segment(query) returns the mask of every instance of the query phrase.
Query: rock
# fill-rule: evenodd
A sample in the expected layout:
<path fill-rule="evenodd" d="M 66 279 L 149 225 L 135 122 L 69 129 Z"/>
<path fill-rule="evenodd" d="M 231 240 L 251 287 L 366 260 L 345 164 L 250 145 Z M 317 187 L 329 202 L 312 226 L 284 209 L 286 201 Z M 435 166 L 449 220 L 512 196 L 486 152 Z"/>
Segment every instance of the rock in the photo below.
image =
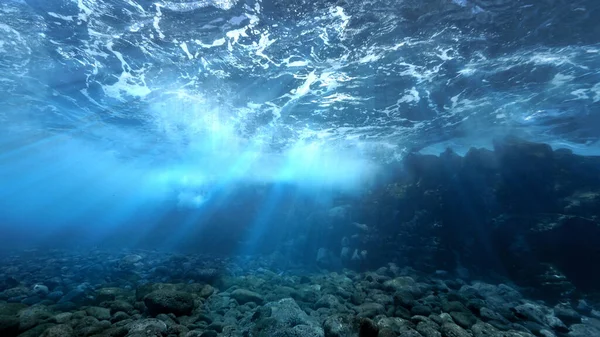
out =
<path fill-rule="evenodd" d="M 43 300 L 38 296 L 29 296 L 29 297 L 22 299 L 20 302 L 27 305 L 31 306 L 41 302 Z"/>
<path fill-rule="evenodd" d="M 60 299 L 64 296 L 64 293 L 61 291 L 51 291 L 46 297 L 46 298 L 56 302 L 61 300 Z"/>
<path fill-rule="evenodd" d="M 136 264 L 140 262 L 143 258 L 142 256 L 136 254 L 132 254 L 124 257 L 119 261 L 119 267 L 122 269 L 129 269 L 134 268 Z"/>
<path fill-rule="evenodd" d="M 172 313 L 178 316 L 181 315 L 188 315 L 194 310 L 194 300 L 192 296 L 185 292 L 166 289 L 160 289 L 162 290 L 157 290 L 150 293 L 144 297 L 144 302 L 150 314 L 155 315 L 162 313 Z"/>
<path fill-rule="evenodd" d="M 546 314 L 540 306 L 535 305 L 531 303 L 524 303 L 526 304 L 519 305 L 511 309 L 517 317 L 521 319 L 532 321 L 544 325 L 546 322 L 545 318 Z"/>
<path fill-rule="evenodd" d="M 48 287 L 42 284 L 35 284 L 33 288 L 33 293 L 41 297 L 44 297 L 49 294 L 49 290 Z"/>
<path fill-rule="evenodd" d="M 127 313 L 123 312 L 117 312 L 115 313 L 114 313 L 110 320 L 113 323 L 123 321 L 130 318 L 130 317 Z"/>
<path fill-rule="evenodd" d="M 111 302 L 109 306 L 111 314 L 112 313 L 120 312 L 130 313 L 134 310 L 134 306 L 129 303 L 125 301 L 121 300 L 118 300 Z"/>
<path fill-rule="evenodd" d="M 15 316 L 0 315 L 0 336 L 4 336 L 9 337 L 17 336 L 19 332 L 19 319 Z"/>
<path fill-rule="evenodd" d="M 73 329 L 68 325 L 64 324 L 60 324 L 62 325 L 57 325 L 49 328 L 45 330 L 41 336 L 42 337 L 71 337 L 75 336 Z"/>
<path fill-rule="evenodd" d="M 236 289 L 231 293 L 231 297 L 237 301 L 238 303 L 243 304 L 250 302 L 253 302 L 257 304 L 261 304 L 263 303 L 263 299 L 261 295 L 255 292 L 250 291 L 245 289 Z"/>
<path fill-rule="evenodd" d="M 379 329 L 377 325 L 371 320 L 366 318 L 364 318 L 360 320 L 359 327 L 359 337 L 377 337 L 379 333 Z"/>
<path fill-rule="evenodd" d="M 478 322 L 471 327 L 471 331 L 472 331 L 474 337 L 494 337 L 498 335 L 498 330 L 490 324 L 482 322 Z"/>
<path fill-rule="evenodd" d="M 593 326 L 588 325 L 584 324 L 575 324 L 570 327 L 570 331 L 567 335 L 567 336 L 572 337 L 585 337 L 600 336 L 600 329 Z"/>
<path fill-rule="evenodd" d="M 470 312 L 470 310 L 460 302 L 458 301 L 449 301 L 451 302 L 444 303 L 442 306 L 443 311 L 446 312 Z"/>
<path fill-rule="evenodd" d="M 469 312 L 454 312 L 454 311 L 449 313 L 455 323 L 466 329 L 470 329 L 472 325 L 474 325 L 477 321 L 476 317 Z"/>
<path fill-rule="evenodd" d="M 569 332 L 569 330 L 567 326 L 557 317 L 552 313 L 545 315 L 545 320 L 548 326 L 552 328 L 554 330 L 558 332 L 565 333 Z"/>
<path fill-rule="evenodd" d="M 124 295 L 124 290 L 120 288 L 112 287 L 108 287 L 106 288 L 102 288 L 97 290 L 96 293 L 96 299 L 98 302 L 113 301 L 117 299 L 117 297 L 119 297 Z"/>
<path fill-rule="evenodd" d="M 570 307 L 565 305 L 558 305 L 554 307 L 553 312 L 554 310 L 554 315 L 557 317 L 566 324 L 569 325 L 581 323 L 581 315 L 576 311 Z"/>
<path fill-rule="evenodd" d="M 99 320 L 109 320 L 111 316 L 110 313 L 110 309 L 99 307 L 89 307 L 86 309 L 86 313 L 90 316 L 97 318 Z"/>
<path fill-rule="evenodd" d="M 40 324 L 45 323 L 45 321 L 53 316 L 49 310 L 45 306 L 41 305 L 37 305 L 21 310 L 18 315 L 19 319 L 20 330 L 24 331 L 30 329 L 35 326 Z"/>
<path fill-rule="evenodd" d="M 397 337 L 422 337 L 422 335 L 418 332 L 412 329 L 411 329 L 401 332 L 399 336 Z"/>
<path fill-rule="evenodd" d="M 357 308 L 359 318 L 360 317 L 364 317 L 373 318 L 378 315 L 385 313 L 385 307 L 382 305 L 378 303 L 371 303 L 367 302 L 362 304 Z"/>
<path fill-rule="evenodd" d="M 263 318 L 259 318 L 252 328 L 253 335 L 260 336 L 267 336 L 282 337 L 286 336 L 309 337 L 323 337 L 324 333 L 323 329 L 318 323 L 315 318 L 308 316 L 298 305 L 292 298 L 285 298 L 281 300 L 267 303 L 264 307 L 271 311 L 270 317 Z"/>
<path fill-rule="evenodd" d="M 73 316 L 73 314 L 69 312 L 63 312 L 65 313 L 61 313 L 54 316 L 54 320 L 59 324 L 63 324 L 69 322 Z"/>
<path fill-rule="evenodd" d="M 351 318 L 347 316 L 338 314 L 326 318 L 323 324 L 324 336 L 327 337 L 343 337 L 350 336 L 354 331 Z"/>
<path fill-rule="evenodd" d="M 324 295 L 319 299 L 315 305 L 315 309 L 322 308 L 332 308 L 330 309 L 336 308 L 340 305 L 339 301 L 336 296 L 335 296 L 331 294 L 328 294 Z"/>
<path fill-rule="evenodd" d="M 149 318 L 147 319 L 143 319 L 136 321 L 130 323 L 125 326 L 129 333 L 130 334 L 139 333 L 143 333 L 145 337 L 146 335 L 151 337 L 151 333 L 155 333 L 159 336 L 167 332 L 167 325 L 163 321 L 153 318 Z"/>
<path fill-rule="evenodd" d="M 440 332 L 439 331 L 439 326 L 436 324 L 432 322 L 421 322 L 417 324 L 416 329 L 422 336 L 427 337 L 440 337 L 442 336 Z"/>
<path fill-rule="evenodd" d="M 291 328 L 289 332 L 283 332 L 278 336 L 283 337 L 291 336 L 289 337 L 323 337 L 323 330 L 319 327 L 312 326 L 301 324 Z"/>
<path fill-rule="evenodd" d="M 505 317 L 494 311 L 488 308 L 484 307 L 480 309 L 480 317 L 485 321 L 491 321 L 493 320 L 501 322 L 508 323 L 508 322 Z"/>
<path fill-rule="evenodd" d="M 50 323 L 43 323 L 45 324 L 38 325 L 18 335 L 18 337 L 40 337 L 46 330 L 54 325 Z"/>
<path fill-rule="evenodd" d="M 446 337 L 472 337 L 471 333 L 468 332 L 456 324 L 452 323 L 444 323 L 441 327 L 441 331 L 443 336 Z"/>
<path fill-rule="evenodd" d="M 414 315 L 429 316 L 432 312 L 432 308 L 428 306 L 424 305 L 417 305 L 411 308 L 411 314 Z"/>
<path fill-rule="evenodd" d="M 208 331 L 206 331 L 201 334 L 200 337 L 216 337 L 218 336 L 217 332 L 210 330 Z"/>
<path fill-rule="evenodd" d="M 199 296 L 203 298 L 207 298 L 210 296 L 214 293 L 215 293 L 215 288 L 209 285 L 205 285 L 200 292 Z"/>

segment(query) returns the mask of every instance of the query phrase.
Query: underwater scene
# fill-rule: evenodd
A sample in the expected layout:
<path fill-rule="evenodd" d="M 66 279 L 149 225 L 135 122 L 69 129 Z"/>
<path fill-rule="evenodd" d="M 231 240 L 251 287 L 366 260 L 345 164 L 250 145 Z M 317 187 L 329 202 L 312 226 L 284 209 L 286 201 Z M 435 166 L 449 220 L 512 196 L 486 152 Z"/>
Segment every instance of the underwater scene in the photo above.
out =
<path fill-rule="evenodd" d="M 0 0 L 0 337 L 600 337 L 600 0 Z"/>

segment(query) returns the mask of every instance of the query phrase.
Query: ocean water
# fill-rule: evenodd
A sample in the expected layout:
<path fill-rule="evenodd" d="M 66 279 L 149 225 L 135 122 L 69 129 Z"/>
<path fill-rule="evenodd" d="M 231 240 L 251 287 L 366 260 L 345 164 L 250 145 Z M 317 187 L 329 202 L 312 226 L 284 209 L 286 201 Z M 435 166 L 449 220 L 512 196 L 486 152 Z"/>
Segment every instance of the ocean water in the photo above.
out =
<path fill-rule="evenodd" d="M 178 336 L 477 337 L 484 336 L 600 336 L 600 111 L 600 4 L 595 0 L 337 0 L 4 0 L 0 2 L 0 336 Z"/>

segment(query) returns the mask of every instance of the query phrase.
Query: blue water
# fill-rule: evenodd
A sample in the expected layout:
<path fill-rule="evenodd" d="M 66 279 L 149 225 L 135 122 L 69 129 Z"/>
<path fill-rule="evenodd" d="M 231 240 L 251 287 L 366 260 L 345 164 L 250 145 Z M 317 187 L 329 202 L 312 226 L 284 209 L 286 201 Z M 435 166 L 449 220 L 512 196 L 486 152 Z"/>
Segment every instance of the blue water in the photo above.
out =
<path fill-rule="evenodd" d="M 385 168 L 412 151 L 438 154 L 448 146 L 463 154 L 470 146 L 489 147 L 493 139 L 509 134 L 587 155 L 600 155 L 600 3 L 594 0 L 514 1 L 493 0 L 362 1 L 204 0 L 200 1 L 92 0 L 6 0 L 0 3 L 0 216 L 4 245 L 55 243 L 86 246 L 109 242 L 125 246 L 144 241 L 154 245 L 174 248 L 195 235 L 227 236 L 233 232 L 219 233 L 220 224 L 246 223 L 250 227 L 235 233 L 248 250 L 254 249 L 267 223 L 281 222 L 281 227 L 298 226 L 300 200 L 306 200 L 305 207 L 330 207 L 338 194 L 360 195 L 388 173 Z"/>

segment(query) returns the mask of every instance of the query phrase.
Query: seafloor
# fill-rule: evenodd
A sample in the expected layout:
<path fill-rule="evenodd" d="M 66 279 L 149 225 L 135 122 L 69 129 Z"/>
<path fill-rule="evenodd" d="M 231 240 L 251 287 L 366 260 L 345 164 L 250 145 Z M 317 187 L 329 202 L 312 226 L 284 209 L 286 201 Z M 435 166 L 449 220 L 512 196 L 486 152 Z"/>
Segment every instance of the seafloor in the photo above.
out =
<path fill-rule="evenodd" d="M 269 257 L 221 258 L 203 255 L 181 255 L 152 251 L 121 251 L 29 250 L 14 254 L 4 254 L 0 261 L 0 336 L 44 337 L 95 336 L 168 336 L 172 337 L 217 336 L 354 336 L 451 337 L 600 336 L 600 313 L 598 304 L 583 299 L 550 304 L 530 299 L 517 286 L 507 283 L 492 284 L 475 280 L 466 280 L 448 273 L 423 273 L 391 263 L 374 271 L 360 273 L 349 270 L 334 272 L 316 269 L 304 270 L 300 267 L 282 271 L 275 268 Z"/>

